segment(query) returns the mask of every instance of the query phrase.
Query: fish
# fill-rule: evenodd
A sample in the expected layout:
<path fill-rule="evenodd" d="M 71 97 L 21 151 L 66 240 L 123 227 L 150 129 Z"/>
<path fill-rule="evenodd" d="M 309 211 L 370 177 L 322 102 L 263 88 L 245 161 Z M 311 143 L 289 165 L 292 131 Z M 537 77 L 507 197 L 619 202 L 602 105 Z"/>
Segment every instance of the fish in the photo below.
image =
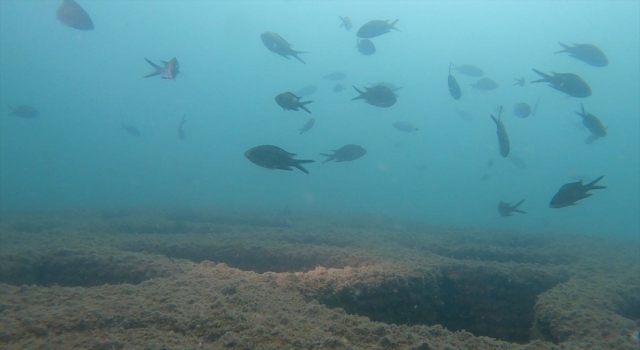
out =
<path fill-rule="evenodd" d="M 387 87 L 389 89 L 395 93 L 397 91 L 403 88 L 404 87 L 399 87 L 392 83 L 388 82 L 380 81 L 382 82 L 370 83 L 369 82 L 370 87 L 381 86 Z"/>
<path fill-rule="evenodd" d="M 376 50 L 376 48 L 372 41 L 368 39 L 358 39 L 356 48 L 358 49 L 358 52 L 362 54 L 367 56 L 375 54 Z"/>
<path fill-rule="evenodd" d="M 501 106 L 497 120 L 493 115 L 490 115 L 497 127 L 497 133 L 499 144 L 499 151 L 501 156 L 506 158 L 508 156 L 510 149 L 510 142 L 507 133 L 506 129 L 503 124 L 500 117 L 502 110 L 502 106 Z"/>
<path fill-rule="evenodd" d="M 590 131 L 592 135 L 591 135 L 586 139 L 586 143 L 590 144 L 599 138 L 607 135 L 606 129 L 601 122 L 597 117 L 585 111 L 583 104 L 581 104 L 582 112 L 575 112 L 583 118 L 583 125 Z"/>
<path fill-rule="evenodd" d="M 183 126 L 186 122 L 186 118 L 185 120 L 186 114 L 183 114 L 181 121 L 178 128 L 178 136 L 180 140 L 182 140 L 186 139 L 186 135 L 183 129 Z"/>
<path fill-rule="evenodd" d="M 604 67 L 608 65 L 608 60 L 606 56 L 601 49 L 593 45 L 589 44 L 576 44 L 572 47 L 565 44 L 561 42 L 558 43 L 564 48 L 554 54 L 563 53 L 568 53 L 570 57 L 577 59 L 595 67 Z"/>
<path fill-rule="evenodd" d="M 467 64 L 462 64 L 460 65 L 454 65 L 454 70 L 457 71 L 462 74 L 471 77 L 480 77 L 484 75 L 483 70 L 473 65 Z"/>
<path fill-rule="evenodd" d="M 144 58 L 149 64 L 155 68 L 155 71 L 144 76 L 146 78 L 158 75 L 163 79 L 174 79 L 179 73 L 179 63 L 175 57 L 167 62 L 161 61 L 164 66 L 160 66 L 154 63 L 148 59 Z"/>
<path fill-rule="evenodd" d="M 308 85 L 296 91 L 296 95 L 303 97 L 311 95 L 317 91 L 318 87 L 315 85 Z"/>
<path fill-rule="evenodd" d="M 291 45 L 280 36 L 276 33 L 272 32 L 265 32 L 261 34 L 261 39 L 263 43 L 269 50 L 286 58 L 289 59 L 289 55 L 294 57 L 304 64 L 306 64 L 297 54 L 308 53 L 304 51 L 296 51 L 291 49 Z"/>
<path fill-rule="evenodd" d="M 524 202 L 524 199 L 512 206 L 511 202 L 507 203 L 500 200 L 497 208 L 499 213 L 502 217 L 506 217 L 513 216 L 514 211 L 515 212 L 525 214 L 527 213 L 517 208 Z"/>
<path fill-rule="evenodd" d="M 279 147 L 272 145 L 259 145 L 261 146 L 256 146 L 244 152 L 244 156 L 253 163 L 261 167 L 269 169 L 276 169 L 292 171 L 294 167 L 307 174 L 310 173 L 300 164 L 312 163 L 316 160 L 304 160 L 292 159 L 296 154 L 288 152 Z"/>
<path fill-rule="evenodd" d="M 496 82 L 489 78 L 485 77 L 486 78 L 479 79 L 475 84 L 471 84 L 474 90 L 475 89 L 483 91 L 488 91 L 497 89 L 499 86 Z"/>
<path fill-rule="evenodd" d="M 472 122 L 473 121 L 473 117 L 469 112 L 464 110 L 456 109 L 456 112 L 459 117 L 468 122 Z"/>
<path fill-rule="evenodd" d="M 522 118 L 526 118 L 530 115 L 532 110 L 529 104 L 524 102 L 522 102 L 514 105 L 514 107 L 513 114 L 518 117 Z"/>
<path fill-rule="evenodd" d="M 278 94 L 275 98 L 276 103 L 285 110 L 291 110 L 296 111 L 300 108 L 308 113 L 312 113 L 304 106 L 314 101 L 307 101 L 301 102 L 300 99 L 301 98 L 290 92 L 283 92 L 285 93 Z"/>
<path fill-rule="evenodd" d="M 339 92 L 345 89 L 344 85 L 342 84 L 336 84 L 333 89 L 334 92 Z"/>
<path fill-rule="evenodd" d="M 461 97 L 461 91 L 460 87 L 455 78 L 451 73 L 451 63 L 449 67 L 448 80 L 448 86 L 450 94 L 455 100 L 459 100 Z"/>
<path fill-rule="evenodd" d="M 125 130 L 126 132 L 132 136 L 137 137 L 141 136 L 141 133 L 138 128 L 132 125 L 126 125 L 122 123 L 121 124 L 121 129 Z"/>
<path fill-rule="evenodd" d="M 39 116 L 39 111 L 35 108 L 29 105 L 19 105 L 16 107 L 8 106 L 11 110 L 11 111 L 10 115 L 14 115 L 21 118 L 25 118 L 27 119 L 34 118 L 38 116 Z"/>
<path fill-rule="evenodd" d="M 409 122 L 405 121 L 399 121 L 392 124 L 393 127 L 400 131 L 407 132 L 409 132 L 418 131 L 419 129 Z"/>
<path fill-rule="evenodd" d="M 322 164 L 332 161 L 340 162 L 351 161 L 358 159 L 365 155 L 367 151 L 362 147 L 358 145 L 352 144 L 348 144 L 336 150 L 332 150 L 333 154 L 319 153 L 323 156 L 328 157 Z"/>
<path fill-rule="evenodd" d="M 352 23 L 349 17 L 347 16 L 343 17 L 339 16 L 340 19 L 342 23 L 341 23 L 340 27 L 344 27 L 349 32 L 352 27 Z"/>
<path fill-rule="evenodd" d="M 346 74 L 342 72 L 337 71 L 321 76 L 325 79 L 331 81 L 339 81 L 344 79 L 348 76 Z"/>
<path fill-rule="evenodd" d="M 514 154 L 509 155 L 509 159 L 514 166 L 523 171 L 527 169 L 527 165 L 525 160 L 522 158 Z"/>
<path fill-rule="evenodd" d="M 604 174 L 593 181 L 585 185 L 583 185 L 582 181 L 564 184 L 553 197 L 550 203 L 550 208 L 560 208 L 575 205 L 577 201 L 590 197 L 592 195 L 589 191 L 597 189 L 605 189 L 608 187 L 595 185 L 604 177 Z"/>
<path fill-rule="evenodd" d="M 526 83 L 525 77 L 520 77 L 522 78 L 513 78 L 513 80 L 517 81 L 513 84 L 514 86 L 519 85 L 517 86 L 523 87 Z"/>
<path fill-rule="evenodd" d="M 370 88 L 366 87 L 364 92 L 353 86 L 353 87 L 360 95 L 351 99 L 353 100 L 364 99 L 366 103 L 375 106 L 384 108 L 389 107 L 393 105 L 397 102 L 397 98 L 392 90 L 385 86 L 375 86 Z"/>
<path fill-rule="evenodd" d="M 315 124 L 315 119 L 313 118 L 311 118 L 299 129 L 300 133 L 298 134 L 301 134 L 311 129 Z"/>
<path fill-rule="evenodd" d="M 571 73 L 558 73 L 552 72 L 553 75 L 549 75 L 535 69 L 532 70 L 544 78 L 530 82 L 532 83 L 545 82 L 549 83 L 549 86 L 572 97 L 581 98 L 585 98 L 590 96 L 592 92 L 589 86 L 582 78 L 575 74 Z"/>
<path fill-rule="evenodd" d="M 357 37 L 364 39 L 368 39 L 372 38 L 388 33 L 392 30 L 400 31 L 394 25 L 399 21 L 397 19 L 389 24 L 389 20 L 373 20 L 368 22 L 361 26 L 361 28 L 356 32 Z"/>
<path fill-rule="evenodd" d="M 72 0 L 64 0 L 57 10 L 56 14 L 56 18 L 62 23 L 69 27 L 80 30 L 94 30 L 94 25 L 92 20 L 88 14 L 76 1 Z"/>

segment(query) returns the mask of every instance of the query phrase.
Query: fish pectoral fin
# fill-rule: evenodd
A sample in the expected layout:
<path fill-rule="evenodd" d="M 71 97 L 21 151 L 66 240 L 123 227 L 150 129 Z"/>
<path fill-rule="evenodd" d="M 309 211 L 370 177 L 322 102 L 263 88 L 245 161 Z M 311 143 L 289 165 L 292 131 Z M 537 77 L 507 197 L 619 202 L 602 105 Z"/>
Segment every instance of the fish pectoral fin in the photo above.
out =
<path fill-rule="evenodd" d="M 144 58 L 147 62 L 155 68 L 158 69 L 162 67 L 158 65 L 149 60 L 150 59 Z"/>

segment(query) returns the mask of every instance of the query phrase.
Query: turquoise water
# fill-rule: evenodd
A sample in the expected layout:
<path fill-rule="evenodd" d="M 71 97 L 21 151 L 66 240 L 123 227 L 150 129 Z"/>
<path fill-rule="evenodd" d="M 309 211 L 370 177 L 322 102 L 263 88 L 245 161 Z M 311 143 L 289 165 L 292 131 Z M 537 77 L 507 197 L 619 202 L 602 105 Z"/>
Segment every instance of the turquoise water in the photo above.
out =
<path fill-rule="evenodd" d="M 289 209 L 305 212 L 363 213 L 451 226 L 569 232 L 640 237 L 640 5 L 637 1 L 544 2 L 530 1 L 367 2 L 273 1 L 80 1 L 95 23 L 94 31 L 80 31 L 65 26 L 54 18 L 59 1 L 1 1 L 0 6 L 0 210 L 5 214 L 20 210 L 46 210 L 178 207 L 273 210 Z M 259 168 L 242 155 L 248 148 L 269 143 L 317 162 L 305 166 L 311 174 Z M 589 83 L 594 94 L 585 99 L 571 98 L 540 83 L 513 87 L 514 78 L 538 79 L 532 70 L 577 73 Z M 569 208 L 551 209 L 548 202 L 562 184 L 581 180 L 590 181 L 605 174 L 600 184 L 609 187 Z M 462 88 L 462 98 L 456 102 L 447 91 L 448 64 L 475 64 L 500 85 L 498 90 L 483 92 L 470 89 L 476 79 L 453 72 Z M 382 80 L 400 86 L 396 105 L 383 109 L 350 99 L 358 95 L 351 85 L 362 87 Z M 399 19 L 396 30 L 373 39 L 378 52 L 364 57 L 355 49 L 357 28 L 373 19 Z M 561 53 L 559 43 L 592 43 L 604 51 L 610 64 L 598 69 Z M 304 99 L 315 101 L 308 106 L 312 113 L 282 110 L 273 100 L 278 93 L 300 89 L 315 84 L 319 90 Z M 527 162 L 524 171 L 499 155 L 495 126 L 489 115 L 503 105 L 502 119 L 509 134 L 512 154 Z M 275 31 L 289 42 L 307 64 L 269 52 L 259 38 L 264 31 Z M 589 145 L 584 143 L 589 133 L 575 113 L 582 103 L 608 127 L 607 136 Z M 323 154 L 352 142 L 368 149 L 364 157 L 353 162 L 321 164 Z M 143 58 L 157 62 L 177 57 L 181 71 L 175 80 L 142 77 L 154 70 Z M 502 219 L 496 209 L 499 200 L 516 202 L 524 198 L 525 214 Z M 537 115 L 523 119 L 512 115 L 514 103 L 526 102 L 533 106 L 540 99 Z M 33 119 L 17 118 L 5 105 L 33 105 L 41 114 Z M 332 92 L 336 83 L 321 77 L 336 70 L 347 74 L 344 92 Z M 406 134 L 391 127 L 397 121 L 409 121 L 421 130 Z M 137 126 L 142 136 L 134 137 L 119 128 L 121 123 Z M 350 31 L 340 28 L 340 16 L 349 16 L 354 24 Z M 186 113 L 185 140 L 178 138 L 178 124 Z M 313 116 L 316 125 L 301 136 L 298 131 Z M 468 111 L 470 118 L 460 118 L 458 111 Z"/>

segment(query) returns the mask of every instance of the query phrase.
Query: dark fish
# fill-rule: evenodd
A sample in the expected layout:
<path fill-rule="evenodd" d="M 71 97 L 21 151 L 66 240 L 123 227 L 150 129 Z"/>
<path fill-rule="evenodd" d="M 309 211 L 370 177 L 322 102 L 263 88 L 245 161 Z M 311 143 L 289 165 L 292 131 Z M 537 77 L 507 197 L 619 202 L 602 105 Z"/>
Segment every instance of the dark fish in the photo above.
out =
<path fill-rule="evenodd" d="M 403 88 L 404 87 L 399 87 L 392 83 L 388 82 L 377 82 L 375 83 L 370 83 L 370 87 L 381 86 L 387 87 L 389 89 L 395 93 L 397 91 Z"/>
<path fill-rule="evenodd" d="M 347 76 L 345 73 L 341 72 L 333 72 L 326 75 L 323 75 L 322 77 L 327 80 L 332 81 L 337 81 L 345 79 Z"/>
<path fill-rule="evenodd" d="M 471 84 L 471 86 L 475 89 L 483 91 L 488 91 L 497 89 L 499 87 L 497 83 L 491 79 L 484 77 L 486 78 L 479 79 L 475 84 Z"/>
<path fill-rule="evenodd" d="M 322 164 L 335 160 L 337 162 L 352 161 L 360 158 L 365 155 L 367 151 L 362 147 L 354 144 L 350 144 L 340 148 L 336 150 L 332 150 L 333 154 L 328 154 L 322 153 L 320 154 L 328 158 Z"/>
<path fill-rule="evenodd" d="M 347 16 L 343 17 L 339 16 L 340 19 L 342 23 L 341 23 L 340 27 L 344 27 L 348 32 L 352 27 L 352 23 L 349 17 Z"/>
<path fill-rule="evenodd" d="M 582 180 L 578 182 L 564 184 L 553 197 L 550 203 L 550 208 L 561 208 L 573 205 L 575 205 L 577 201 L 591 196 L 592 194 L 587 192 L 596 189 L 606 189 L 606 186 L 597 186 L 596 183 L 602 179 L 604 175 L 585 185 L 583 185 Z"/>
<path fill-rule="evenodd" d="M 74 0 L 64 0 L 57 10 L 56 17 L 59 21 L 68 26 L 76 29 L 83 30 L 91 30 L 95 28 L 91 19 L 84 9 Z"/>
<path fill-rule="evenodd" d="M 301 164 L 316 162 L 313 160 L 298 160 L 293 158 L 296 154 L 288 152 L 276 146 L 270 145 L 260 145 L 245 151 L 244 156 L 253 163 L 257 165 L 268 169 L 294 170 L 290 167 L 294 167 L 309 175 L 309 173 Z"/>
<path fill-rule="evenodd" d="M 297 91 L 296 90 L 296 95 L 303 97 L 308 96 L 316 92 L 318 88 L 316 85 L 307 85 Z"/>
<path fill-rule="evenodd" d="M 301 134 L 309 130 L 313 127 L 315 123 L 315 119 L 314 118 L 310 118 L 302 127 L 302 128 L 299 129 L 300 133 Z"/>
<path fill-rule="evenodd" d="M 591 95 L 591 90 L 588 84 L 579 76 L 571 73 L 556 73 L 552 72 L 553 76 L 546 74 L 535 69 L 532 70 L 544 78 L 530 82 L 532 83 L 545 82 L 549 83 L 549 86 L 572 97 L 583 98 L 587 97 Z"/>
<path fill-rule="evenodd" d="M 10 115 L 14 115 L 21 118 L 34 118 L 38 116 L 39 116 L 39 111 L 35 108 L 29 105 L 20 105 L 14 108 L 12 106 L 8 106 L 11 110 L 11 111 Z"/>
<path fill-rule="evenodd" d="M 186 119 L 185 118 L 186 114 L 183 114 L 182 119 L 179 125 L 178 130 L 178 135 L 180 140 L 182 140 L 186 139 L 186 135 L 183 129 L 183 125 L 186 123 Z"/>
<path fill-rule="evenodd" d="M 150 77 L 158 75 L 163 79 L 174 79 L 179 73 L 179 63 L 175 57 L 170 60 L 169 62 L 161 61 L 164 66 L 162 67 L 150 61 L 149 59 L 145 58 L 146 61 L 156 69 L 154 72 L 147 74 L 144 78 Z"/>
<path fill-rule="evenodd" d="M 455 100 L 459 100 L 461 97 L 461 91 L 460 87 L 455 78 L 451 73 L 451 64 L 450 64 L 448 76 L 448 86 L 450 94 Z"/>
<path fill-rule="evenodd" d="M 514 109 L 513 114 L 518 117 L 523 118 L 525 118 L 531 115 L 532 110 L 529 104 L 524 102 L 520 103 L 518 103 L 514 105 Z"/>
<path fill-rule="evenodd" d="M 499 115 L 497 119 L 492 115 L 490 115 L 494 122 L 496 123 L 499 146 L 500 153 L 502 157 L 507 157 L 509 153 L 510 149 L 510 144 L 508 136 L 505 128 L 500 118 L 502 110 L 502 106 L 500 109 Z"/>
<path fill-rule="evenodd" d="M 345 89 L 344 85 L 342 84 L 336 84 L 333 89 L 334 92 L 339 92 Z"/>
<path fill-rule="evenodd" d="M 355 90 L 360 94 L 351 100 L 364 99 L 365 102 L 371 105 L 379 107 L 389 107 L 395 104 L 397 100 L 397 98 L 393 91 L 387 87 L 383 86 L 375 86 L 370 88 L 366 87 L 364 92 L 353 86 Z"/>
<path fill-rule="evenodd" d="M 388 33 L 391 29 L 400 31 L 393 26 L 399 21 L 397 19 L 389 24 L 389 20 L 374 20 L 366 23 L 357 31 L 357 35 L 359 38 L 368 39 L 372 38 Z"/>
<path fill-rule="evenodd" d="M 581 104 L 582 112 L 575 112 L 583 118 L 583 124 L 592 134 L 587 138 L 586 143 L 589 144 L 601 137 L 606 136 L 606 129 L 601 122 L 597 117 L 585 111 L 583 104 Z"/>
<path fill-rule="evenodd" d="M 287 56 L 293 56 L 301 62 L 306 63 L 297 55 L 303 53 L 307 53 L 302 51 L 296 51 L 292 49 L 290 44 L 284 40 L 281 36 L 276 33 L 272 32 L 265 32 L 261 34 L 261 39 L 264 44 L 269 50 L 282 56 L 288 59 L 290 58 Z"/>
<path fill-rule="evenodd" d="M 292 110 L 296 111 L 300 108 L 309 113 L 312 113 L 304 106 L 314 101 L 309 101 L 301 102 L 299 97 L 294 94 L 290 92 L 283 92 L 285 93 L 278 94 L 275 98 L 276 103 L 284 109 L 287 110 Z"/>
<path fill-rule="evenodd" d="M 520 77 L 522 78 L 514 78 L 515 82 L 516 81 L 513 85 L 515 86 L 517 85 L 521 87 L 523 87 L 524 86 L 526 82 L 525 77 Z"/>
<path fill-rule="evenodd" d="M 371 55 L 375 54 L 376 50 L 375 46 L 371 40 L 367 39 L 358 39 L 357 45 L 356 48 L 357 48 L 359 53 L 363 55 Z"/>
<path fill-rule="evenodd" d="M 605 54 L 597 47 L 593 45 L 589 44 L 576 44 L 572 47 L 564 44 L 560 42 L 560 44 L 564 49 L 555 53 L 568 53 L 570 57 L 572 57 L 582 61 L 592 66 L 599 67 L 603 67 L 608 65 L 608 60 Z"/>
<path fill-rule="evenodd" d="M 129 125 L 121 124 L 121 128 L 119 128 L 124 130 L 132 136 L 138 137 L 141 136 L 141 133 L 138 128 L 132 125 Z"/>
<path fill-rule="evenodd" d="M 418 131 L 419 129 L 412 124 L 406 121 L 399 121 L 392 124 L 395 129 L 405 132 L 409 132 Z"/>
<path fill-rule="evenodd" d="M 462 74 L 465 75 L 472 77 L 480 77 L 484 74 L 482 70 L 482 69 L 479 68 L 475 66 L 467 64 L 464 64 L 460 65 L 454 65 L 454 70 L 457 71 Z"/>
<path fill-rule="evenodd" d="M 526 214 L 526 212 L 516 208 L 524 202 L 524 199 L 512 206 L 511 207 L 511 202 L 507 203 L 502 201 L 499 201 L 498 207 L 498 211 L 502 217 L 505 217 L 512 216 L 514 212 L 525 214 Z"/>
<path fill-rule="evenodd" d="M 509 157 L 509 159 L 513 165 L 517 167 L 518 169 L 523 170 L 523 171 L 527 169 L 527 165 L 524 159 L 521 158 L 513 154 L 512 153 Z"/>

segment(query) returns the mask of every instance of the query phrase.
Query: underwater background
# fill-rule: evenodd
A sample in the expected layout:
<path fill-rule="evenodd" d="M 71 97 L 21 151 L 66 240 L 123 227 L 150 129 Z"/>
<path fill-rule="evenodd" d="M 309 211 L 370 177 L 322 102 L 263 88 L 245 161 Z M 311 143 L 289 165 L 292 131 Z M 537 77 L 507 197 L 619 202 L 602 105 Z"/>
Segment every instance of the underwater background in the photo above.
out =
<path fill-rule="evenodd" d="M 133 208 L 204 208 L 238 210 L 289 210 L 347 215 L 368 214 L 449 226 L 585 233 L 638 240 L 640 234 L 640 3 L 636 1 L 97 1 L 80 2 L 96 26 L 91 32 L 66 27 L 54 18 L 59 1 L 2 1 L 0 8 L 0 210 L 5 215 L 20 211 Z M 316 159 L 316 163 L 305 165 L 310 173 L 261 169 L 242 156 L 247 149 L 262 144 L 276 145 L 304 159 Z M 579 75 L 590 84 L 593 95 L 584 99 L 571 98 L 542 84 L 528 84 L 537 77 L 532 68 L 545 72 L 571 72 Z M 500 85 L 497 90 L 484 92 L 470 89 L 475 80 L 454 72 L 463 90 L 459 102 L 448 96 L 447 75 L 450 64 L 475 64 Z M 549 200 L 564 183 L 592 180 L 605 174 L 599 185 L 607 186 L 573 207 L 550 209 Z M 382 80 L 400 86 L 396 105 L 383 109 L 350 99 L 358 95 L 351 85 L 361 88 Z M 356 51 L 356 30 L 373 19 L 399 20 L 394 31 L 374 39 L 378 52 L 367 57 Z M 610 65 L 598 69 L 558 52 L 560 43 L 593 43 L 606 53 Z M 313 84 L 319 89 L 305 98 L 312 113 L 284 111 L 273 100 L 281 92 L 298 90 Z M 512 154 L 526 162 L 526 168 L 499 156 L 495 125 L 488 115 L 494 114 L 503 105 L 502 119 L 509 132 Z M 259 34 L 273 30 L 288 41 L 306 63 L 280 57 L 263 46 Z M 368 150 L 366 156 L 352 162 L 321 164 L 323 154 L 347 144 L 357 144 Z M 607 127 L 607 136 L 588 145 L 584 142 L 589 133 L 576 114 L 581 103 Z M 174 56 L 181 64 L 177 79 L 142 78 L 153 69 L 144 59 L 169 61 Z M 517 202 L 528 214 L 501 218 L 496 209 L 498 201 Z M 524 102 L 534 105 L 540 99 L 537 115 L 521 119 L 512 114 L 514 104 Z M 40 112 L 37 118 L 18 118 L 5 106 L 32 105 Z M 346 72 L 345 91 L 333 92 L 335 83 L 321 77 L 334 71 Z M 396 121 L 408 121 L 420 129 L 406 134 L 391 127 Z M 298 130 L 311 116 L 317 120 L 314 128 L 300 135 Z M 354 23 L 350 32 L 340 27 L 340 16 L 349 16 Z M 121 124 L 136 126 L 142 135 L 135 137 L 121 129 Z M 184 114 L 186 140 L 178 138 L 178 127 Z M 525 87 L 513 86 L 514 79 L 525 76 Z"/>

